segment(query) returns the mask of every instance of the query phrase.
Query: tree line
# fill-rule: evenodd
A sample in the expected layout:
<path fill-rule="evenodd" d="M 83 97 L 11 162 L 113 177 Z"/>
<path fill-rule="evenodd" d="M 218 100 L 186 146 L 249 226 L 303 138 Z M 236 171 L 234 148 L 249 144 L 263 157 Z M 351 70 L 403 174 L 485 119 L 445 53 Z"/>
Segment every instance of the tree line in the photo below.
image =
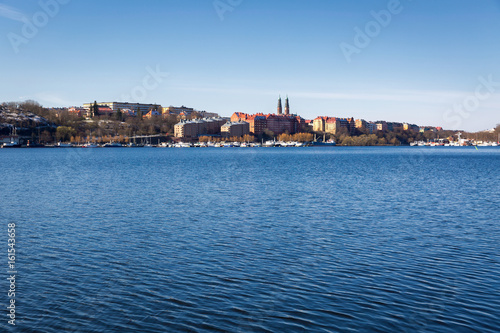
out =
<path fill-rule="evenodd" d="M 100 115 L 95 102 L 92 109 L 93 117 L 90 119 L 71 113 L 66 109 L 55 109 L 45 108 L 36 101 L 29 100 L 22 102 L 10 102 L 1 104 L 2 110 L 15 111 L 19 113 L 28 112 L 46 119 L 46 123 L 40 124 L 28 118 L 21 122 L 10 124 L 10 126 L 16 126 L 19 135 L 31 137 L 33 142 L 50 143 L 57 141 L 68 141 L 81 142 L 85 140 L 95 142 L 105 142 L 110 138 L 115 141 L 126 142 L 127 137 L 162 134 L 173 137 L 174 133 L 174 127 L 181 119 L 179 115 L 154 116 L 149 119 L 145 118 L 140 112 L 134 117 L 125 115 L 121 110 L 111 115 Z M 398 129 L 394 131 L 377 131 L 371 134 L 365 129 L 355 129 L 351 132 L 342 127 L 337 134 L 319 133 L 313 133 L 311 128 L 304 128 L 303 133 L 291 134 L 286 133 L 277 136 L 267 128 L 257 137 L 249 136 L 235 139 L 230 141 L 247 142 L 276 139 L 283 141 L 309 142 L 318 139 L 334 140 L 338 145 L 355 146 L 390 145 L 406 145 L 416 141 L 431 141 L 439 139 L 458 140 L 458 131 L 429 131 L 423 132 Z M 500 125 L 497 125 L 494 131 L 473 133 L 469 132 L 463 132 L 462 137 L 481 141 L 499 141 Z M 227 139 L 221 138 L 201 137 L 200 141 L 222 141 Z M 0 129 L 0 135 L 9 135 L 12 128 L 4 127 Z M 191 120 L 201 118 L 200 113 L 194 112 L 186 119 Z"/>
<path fill-rule="evenodd" d="M 67 141 L 80 142 L 84 140 L 95 142 L 107 142 L 106 140 L 110 138 L 124 138 L 122 142 L 126 141 L 125 138 L 137 135 L 141 136 L 162 134 L 173 136 L 174 130 L 174 126 L 180 121 L 180 117 L 175 115 L 157 116 L 148 119 L 142 116 L 140 111 L 136 117 L 126 116 L 119 110 L 113 114 L 109 115 L 102 115 L 98 113 L 98 108 L 93 107 L 91 111 L 92 118 L 88 119 L 83 115 L 82 116 L 72 113 L 65 109 L 44 108 L 38 103 L 32 100 L 23 102 L 15 102 L 3 103 L 2 106 L 5 110 L 16 112 L 20 114 L 28 112 L 43 118 L 48 122 L 43 126 L 34 122 L 26 121 L 14 124 L 18 129 L 18 135 L 31 137 L 33 142 L 50 143 L 61 141 Z M 11 130 L 5 129 L 0 134 L 8 135 Z M 199 114 L 193 113 L 190 117 L 199 117 Z"/>

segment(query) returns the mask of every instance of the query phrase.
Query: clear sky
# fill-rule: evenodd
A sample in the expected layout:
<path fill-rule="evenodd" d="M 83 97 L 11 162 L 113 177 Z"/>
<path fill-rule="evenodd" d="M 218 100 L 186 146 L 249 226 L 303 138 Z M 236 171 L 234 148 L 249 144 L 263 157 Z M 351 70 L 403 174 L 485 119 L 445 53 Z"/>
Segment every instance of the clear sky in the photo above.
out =
<path fill-rule="evenodd" d="M 292 111 L 309 120 L 321 115 L 406 122 L 455 129 L 482 130 L 494 127 L 500 120 L 500 0 L 294 0 L 147 0 L 137 1 L 99 0 L 2 0 L 0 4 L 0 101 L 36 100 L 45 106 L 72 106 L 94 101 L 128 101 L 192 107 L 229 116 L 234 112 L 275 112 L 278 96 L 289 96 Z M 377 22 L 373 13 L 379 13 Z"/>

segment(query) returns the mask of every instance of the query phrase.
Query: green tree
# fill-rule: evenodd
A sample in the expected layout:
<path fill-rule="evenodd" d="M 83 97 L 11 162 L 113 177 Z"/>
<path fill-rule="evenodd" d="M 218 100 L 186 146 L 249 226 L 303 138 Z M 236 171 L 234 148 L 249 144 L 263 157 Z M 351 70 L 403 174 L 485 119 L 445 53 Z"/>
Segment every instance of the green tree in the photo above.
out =
<path fill-rule="evenodd" d="M 390 143 L 395 146 L 398 146 L 402 143 L 395 137 L 392 139 L 391 139 Z"/>
<path fill-rule="evenodd" d="M 100 116 L 99 115 L 99 107 L 96 101 L 95 101 L 93 106 L 92 107 L 92 113 L 91 111 L 92 118 Z"/>
<path fill-rule="evenodd" d="M 243 136 L 243 141 L 245 142 L 249 142 L 247 143 L 253 142 L 255 141 L 255 137 L 251 135 L 246 134 L 246 135 Z"/>
<path fill-rule="evenodd" d="M 274 132 L 266 128 L 266 129 L 263 130 L 262 137 L 265 140 L 270 140 L 274 139 Z"/>
<path fill-rule="evenodd" d="M 37 102 L 33 100 L 26 100 L 26 101 L 19 104 L 19 107 L 24 110 L 27 111 L 31 112 L 35 114 L 43 116 L 42 114 L 43 112 L 43 107 Z"/>
<path fill-rule="evenodd" d="M 353 138 L 349 136 L 347 136 L 343 139 L 342 144 L 344 146 L 354 146 L 355 144 L 355 142 Z"/>
<path fill-rule="evenodd" d="M 293 139 L 294 141 L 303 142 L 309 142 L 314 140 L 314 135 L 311 133 L 297 133 L 293 135 Z"/>
<path fill-rule="evenodd" d="M 70 139 L 76 132 L 73 128 L 64 126 L 58 126 L 56 130 L 56 139 L 59 141 L 69 141 Z"/>
<path fill-rule="evenodd" d="M 44 130 L 41 134 L 39 141 L 45 143 L 53 142 L 53 138 L 51 134 L 48 130 Z"/>
<path fill-rule="evenodd" d="M 123 113 L 121 109 L 119 107 L 115 115 L 115 118 L 116 120 L 121 122 L 122 120 L 123 122 Z"/>

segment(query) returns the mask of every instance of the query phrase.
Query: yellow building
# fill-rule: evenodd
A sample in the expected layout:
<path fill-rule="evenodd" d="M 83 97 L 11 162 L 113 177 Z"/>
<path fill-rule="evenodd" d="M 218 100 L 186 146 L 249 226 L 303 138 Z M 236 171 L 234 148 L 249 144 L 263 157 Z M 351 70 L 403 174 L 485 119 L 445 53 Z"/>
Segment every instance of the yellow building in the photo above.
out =
<path fill-rule="evenodd" d="M 136 112 L 141 111 L 143 115 L 147 113 L 152 110 L 160 111 L 162 109 L 161 105 L 155 104 L 127 103 L 129 102 L 100 102 L 102 103 L 97 103 L 99 107 L 109 107 L 114 113 L 119 110 L 132 110 Z M 84 103 L 84 108 L 89 111 L 94 104 L 94 103 Z"/>
<path fill-rule="evenodd" d="M 317 117 L 317 118 L 313 120 L 313 131 L 316 132 L 325 132 L 325 127 L 326 119 L 329 117 Z"/>
<path fill-rule="evenodd" d="M 198 126 L 197 124 L 193 122 L 181 121 L 181 122 L 175 125 L 174 128 L 174 136 L 180 138 L 194 138 L 198 136 Z"/>
<path fill-rule="evenodd" d="M 367 128 L 367 122 L 365 120 L 361 119 L 357 119 L 355 122 L 355 127 L 359 129 L 363 129 Z"/>
<path fill-rule="evenodd" d="M 325 123 L 325 132 L 328 133 L 333 134 L 337 134 L 340 129 L 341 125 L 339 120 L 335 118 L 328 118 Z"/>
<path fill-rule="evenodd" d="M 231 137 L 241 137 L 250 133 L 250 127 L 249 123 L 245 122 L 228 122 L 222 126 L 221 129 L 221 134 L 222 136 Z"/>
<path fill-rule="evenodd" d="M 350 134 L 354 130 L 355 122 L 353 118 L 348 118 L 326 117 L 318 117 L 313 120 L 313 131 L 318 132 L 324 132 L 332 134 L 337 134 L 341 128 L 345 128 Z"/>
<path fill-rule="evenodd" d="M 189 121 L 183 120 L 174 126 L 174 136 L 180 138 L 197 138 L 203 135 L 215 135 L 221 133 L 221 126 L 226 123 L 225 119 L 218 117 L 219 118 L 198 119 Z"/>

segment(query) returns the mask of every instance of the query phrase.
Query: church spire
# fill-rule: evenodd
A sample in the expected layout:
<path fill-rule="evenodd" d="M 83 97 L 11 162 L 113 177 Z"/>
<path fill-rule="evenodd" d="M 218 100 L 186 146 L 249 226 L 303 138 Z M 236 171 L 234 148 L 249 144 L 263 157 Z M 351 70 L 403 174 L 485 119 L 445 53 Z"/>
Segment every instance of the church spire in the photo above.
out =
<path fill-rule="evenodd" d="M 282 114 L 282 104 L 281 95 L 279 98 L 277 110 L 277 114 L 280 115 Z"/>
<path fill-rule="evenodd" d="M 285 108 L 284 111 L 285 115 L 289 115 L 290 114 L 290 110 L 289 103 L 288 95 L 287 95 L 285 104 Z"/>

